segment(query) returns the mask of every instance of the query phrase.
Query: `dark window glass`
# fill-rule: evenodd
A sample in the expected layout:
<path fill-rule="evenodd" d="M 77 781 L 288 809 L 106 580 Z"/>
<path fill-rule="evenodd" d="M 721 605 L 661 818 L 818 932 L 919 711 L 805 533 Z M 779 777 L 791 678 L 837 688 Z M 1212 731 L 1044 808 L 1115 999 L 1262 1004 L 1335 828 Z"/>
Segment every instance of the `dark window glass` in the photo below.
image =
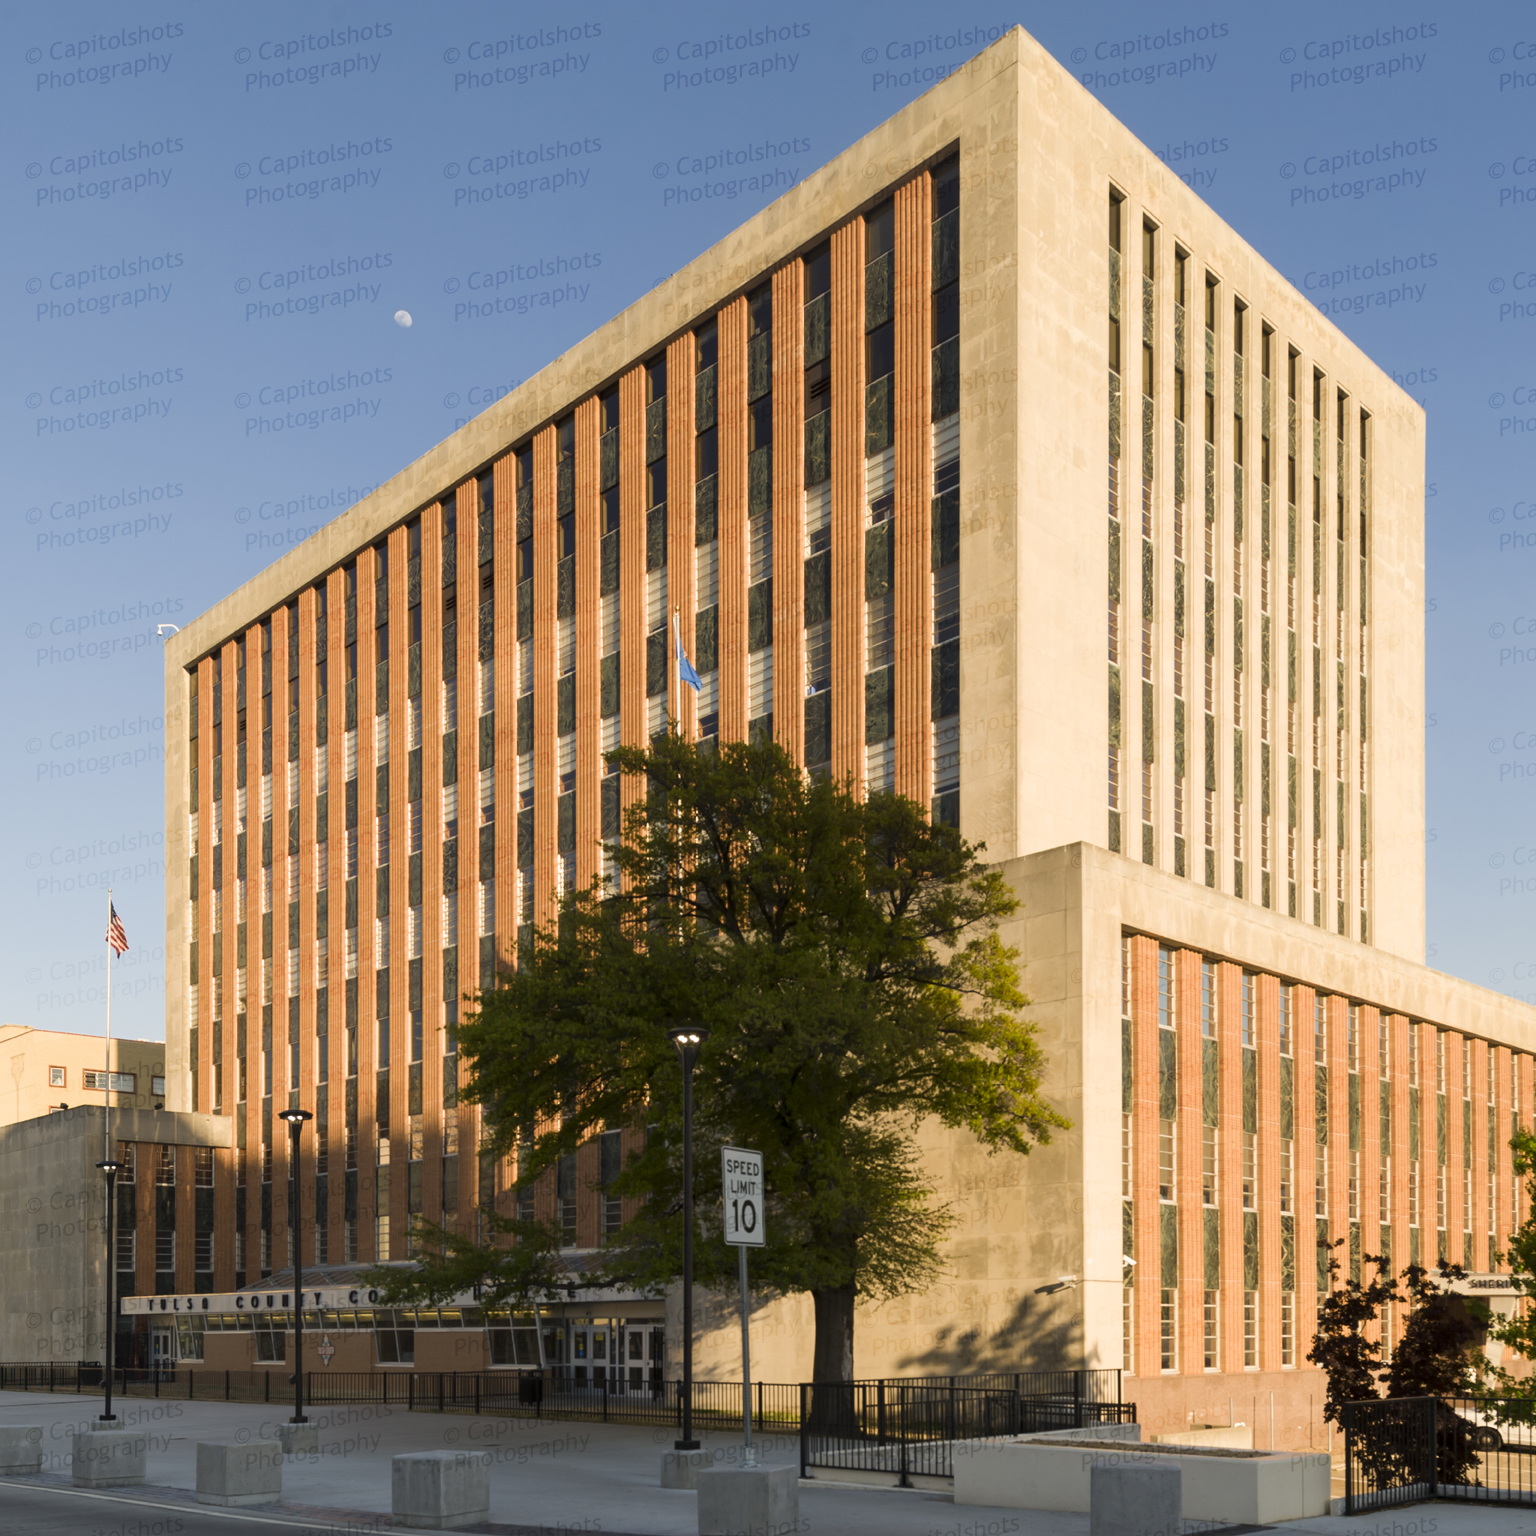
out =
<path fill-rule="evenodd" d="M 823 361 L 814 365 L 806 371 L 805 390 L 805 412 L 808 419 L 828 408 L 830 392 L 830 366 L 828 362 Z"/>
<path fill-rule="evenodd" d="M 808 301 L 830 290 L 830 247 L 825 244 L 805 257 L 805 296 Z"/>
<path fill-rule="evenodd" d="M 889 202 L 867 216 L 865 220 L 866 236 L 866 262 L 873 260 L 892 250 L 894 243 L 894 205 Z"/>
<path fill-rule="evenodd" d="M 960 188 L 959 167 L 958 160 L 951 160 L 934 170 L 934 219 L 940 218 L 958 208 Z"/>
<path fill-rule="evenodd" d="M 478 482 L 479 492 L 479 510 L 483 513 L 492 511 L 494 506 L 494 475 L 493 471 L 488 471 L 480 477 Z"/>
<path fill-rule="evenodd" d="M 531 485 L 533 476 L 533 456 L 531 447 L 526 447 L 516 453 L 517 471 L 517 484 L 519 488 Z"/>
<path fill-rule="evenodd" d="M 696 463 L 695 476 L 696 480 L 704 480 L 716 474 L 718 466 L 717 461 L 717 438 L 716 429 L 710 428 L 696 437 Z"/>
<path fill-rule="evenodd" d="M 666 396 L 666 359 L 663 355 L 647 366 L 647 403 L 651 403 Z"/>
<path fill-rule="evenodd" d="M 575 554 L 575 519 L 574 514 L 569 514 L 559 519 L 558 526 L 559 558 L 565 558 Z"/>
<path fill-rule="evenodd" d="M 444 496 L 442 500 L 443 532 L 445 536 L 454 533 L 456 529 L 457 495 L 456 491 L 448 491 Z"/>
<path fill-rule="evenodd" d="M 604 432 L 617 428 L 619 424 L 619 391 L 614 389 L 601 398 L 601 427 Z"/>
<path fill-rule="evenodd" d="M 531 579 L 533 574 L 533 541 L 531 537 L 520 541 L 517 547 L 517 579 L 519 583 Z"/>
<path fill-rule="evenodd" d="M 665 502 L 667 498 L 667 463 L 664 456 L 649 466 L 647 471 L 648 487 L 648 507 L 654 507 Z"/>
<path fill-rule="evenodd" d="M 615 486 L 602 493 L 603 533 L 616 532 L 620 525 L 620 509 L 619 488 Z"/>
<path fill-rule="evenodd" d="M 958 335 L 959 329 L 959 284 L 951 284 L 933 295 L 933 342 L 935 346 Z M 1111 358 L 1112 367 L 1117 363 L 1117 358 Z"/>
<path fill-rule="evenodd" d="M 375 651 L 377 660 L 387 660 L 389 656 L 389 626 L 387 621 L 379 624 L 376 629 Z"/>
<path fill-rule="evenodd" d="M 770 396 L 753 404 L 749 409 L 749 451 L 770 447 L 772 443 L 772 401 Z"/>
<path fill-rule="evenodd" d="M 557 425 L 557 460 L 563 461 L 574 457 L 574 418 L 569 416 Z"/>
<path fill-rule="evenodd" d="M 410 638 L 410 643 L 415 644 L 419 643 L 421 639 L 421 608 L 419 604 L 412 607 L 409 612 Z"/>
<path fill-rule="evenodd" d="M 419 519 L 408 524 L 408 558 L 414 559 L 419 558 L 421 550 L 421 531 Z"/>
<path fill-rule="evenodd" d="M 695 333 L 696 349 L 696 368 L 700 371 L 714 365 L 717 359 L 717 349 L 718 337 L 716 324 L 712 322 Z"/>
<path fill-rule="evenodd" d="M 764 285 L 749 296 L 749 337 L 766 333 L 772 326 L 772 291 L 770 285 Z"/>
<path fill-rule="evenodd" d="M 375 565 L 375 580 L 382 580 L 388 577 L 388 551 L 386 543 L 382 542 L 374 547 Z"/>
<path fill-rule="evenodd" d="M 344 567 L 344 587 L 346 597 L 351 598 L 356 596 L 356 565 L 352 564 Z M 241 646 L 241 665 L 244 666 L 244 640 L 242 637 Z"/>
<path fill-rule="evenodd" d="M 866 382 L 873 382 L 893 372 L 894 366 L 894 327 L 892 322 L 888 322 L 868 334 L 866 338 Z"/>

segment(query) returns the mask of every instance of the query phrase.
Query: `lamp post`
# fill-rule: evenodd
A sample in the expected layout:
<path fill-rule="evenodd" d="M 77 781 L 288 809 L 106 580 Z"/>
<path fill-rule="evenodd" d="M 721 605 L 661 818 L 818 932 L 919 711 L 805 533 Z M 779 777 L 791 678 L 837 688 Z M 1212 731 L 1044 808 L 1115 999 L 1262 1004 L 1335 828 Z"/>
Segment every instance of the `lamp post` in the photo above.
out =
<path fill-rule="evenodd" d="M 303 1410 L 303 1306 L 302 1283 L 302 1239 L 299 1221 L 299 1170 L 300 1136 L 303 1124 L 312 1118 L 311 1112 L 295 1107 L 280 1112 L 280 1118 L 288 1123 L 290 1134 L 290 1225 L 294 1258 L 295 1404 L 291 1424 L 307 1423 Z"/>
<path fill-rule="evenodd" d="M 675 1449 L 685 1451 L 697 1450 L 700 1444 L 692 1435 L 692 1368 L 693 1180 L 692 1117 L 692 1077 L 701 1046 L 708 1037 L 708 1030 L 694 1027 L 678 1027 L 668 1031 L 668 1036 L 678 1051 L 683 1071 L 683 1173 L 684 1195 L 683 1268 L 683 1342 L 682 1437 L 675 1442 Z"/>
<path fill-rule="evenodd" d="M 115 1325 L 115 1268 L 114 1235 L 115 1185 L 116 1176 L 123 1166 L 121 1161 L 108 1157 L 95 1165 L 104 1172 L 106 1179 L 106 1339 L 104 1356 L 105 1368 L 104 1374 L 105 1392 L 104 1409 L 98 1420 L 102 1423 L 115 1422 L 116 1417 L 112 1411 L 112 1382 L 114 1367 Z"/>

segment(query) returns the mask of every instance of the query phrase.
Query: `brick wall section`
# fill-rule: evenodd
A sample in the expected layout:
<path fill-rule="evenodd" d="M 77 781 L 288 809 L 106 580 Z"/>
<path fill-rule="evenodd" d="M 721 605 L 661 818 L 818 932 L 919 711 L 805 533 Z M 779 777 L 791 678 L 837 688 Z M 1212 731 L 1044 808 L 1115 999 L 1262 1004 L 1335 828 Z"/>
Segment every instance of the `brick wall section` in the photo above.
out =
<path fill-rule="evenodd" d="M 1176 984 L 1178 1055 L 1178 1094 L 1176 1182 L 1178 1204 L 1179 1352 L 1181 1369 L 1188 1374 L 1203 1369 L 1203 1298 L 1204 1288 L 1202 1174 L 1202 1045 L 1200 1009 L 1201 958 L 1198 952 L 1182 949 L 1177 952 Z"/>
<path fill-rule="evenodd" d="M 748 720 L 747 669 L 747 533 L 748 453 L 747 414 L 748 322 L 746 299 L 739 299 L 719 313 L 717 433 L 719 447 L 718 526 L 719 593 L 718 642 L 720 697 L 720 740 L 739 740 L 746 735 Z M 798 311 L 793 318 L 774 309 L 774 347 L 781 346 L 784 329 L 799 322 Z M 782 455 L 776 421 L 774 477 L 777 495 Z M 775 655 L 775 682 L 782 659 L 782 645 Z M 782 381 L 775 376 L 775 400 Z"/>
<path fill-rule="evenodd" d="M 858 217 L 835 230 L 831 236 L 830 349 L 831 383 L 832 609 L 831 772 L 834 779 L 850 778 L 862 787 L 864 764 L 863 718 L 864 666 L 863 646 L 864 526 L 864 226 Z"/>
<path fill-rule="evenodd" d="M 1278 1014 L 1279 980 L 1273 976 L 1259 975 L 1254 977 L 1254 1025 L 1257 1048 L 1257 1199 L 1260 1251 L 1259 1326 L 1259 1369 L 1280 1370 L 1281 1219 L 1280 1200 L 1280 1073 Z"/>
<path fill-rule="evenodd" d="M 1448 1030 L 1445 1034 L 1446 1076 L 1447 1211 L 1446 1222 L 1448 1254 L 1452 1262 L 1464 1263 L 1470 1256 L 1463 1250 L 1463 1235 L 1467 1225 L 1464 1212 L 1464 1162 L 1467 1152 L 1463 1145 L 1462 1051 L 1465 1039 L 1459 1034 Z"/>
<path fill-rule="evenodd" d="M 1132 1120 L 1134 1255 L 1137 1261 L 1134 1285 L 1134 1318 L 1135 1370 L 1141 1376 L 1159 1375 L 1160 1206 L 1158 1196 L 1158 1052 L 1157 985 L 1158 946 L 1154 940 L 1138 936 L 1132 939 L 1133 1081 Z"/>
<path fill-rule="evenodd" d="M 1294 1065 L 1294 1182 L 1296 1294 L 1296 1365 L 1302 1366 L 1310 1346 L 1317 1303 L 1316 1152 L 1316 1119 L 1314 1050 L 1312 1037 L 1314 994 L 1311 988 L 1293 986 L 1291 996 Z"/>
<path fill-rule="evenodd" d="M 1390 1031 L 1390 1073 L 1388 1081 L 1383 1083 L 1382 1092 L 1390 1094 L 1393 1150 L 1391 1196 L 1391 1223 L 1394 1272 L 1399 1274 L 1412 1258 L 1409 1219 L 1411 1089 L 1408 1039 L 1411 1026 L 1406 1016 L 1392 1014 L 1388 1020 Z M 1395 1331 L 1400 1335 L 1403 1318 L 1399 1313 Z M 1419 1215 L 1422 1221 L 1422 1190 Z M 1420 1163 L 1422 1171 L 1422 1139 Z"/>
<path fill-rule="evenodd" d="M 1472 1043 L 1472 1142 L 1468 1162 L 1472 1170 L 1471 1199 L 1473 1246 L 1466 1266 L 1470 1269 L 1486 1268 L 1488 1251 L 1487 1192 L 1488 1163 L 1487 1044 L 1475 1039 Z"/>
<path fill-rule="evenodd" d="M 645 367 L 637 366 L 624 373 L 620 382 L 620 450 L 621 736 L 624 746 L 644 746 L 646 738 L 645 651 L 646 627 L 646 560 Z M 643 782 L 635 776 L 626 776 L 622 791 L 623 803 L 626 807 L 643 797 Z"/>
<path fill-rule="evenodd" d="M 695 543 L 695 342 L 691 332 L 673 341 L 667 350 L 668 395 L 667 418 L 668 450 L 668 588 L 667 639 L 669 716 L 675 716 L 683 735 L 691 739 L 696 733 L 696 694 L 680 684 L 671 627 L 674 612 L 678 618 L 687 650 L 694 655 L 693 630 L 695 607 L 694 555 Z"/>
<path fill-rule="evenodd" d="M 600 562 L 601 512 L 599 489 L 601 420 L 599 400 L 592 396 L 577 407 L 575 414 L 575 534 L 576 850 L 578 887 L 584 887 L 601 873 L 601 805 L 600 664 L 601 640 Z M 509 589 L 498 586 L 497 632 L 506 624 L 501 608 Z M 504 518 L 498 507 L 498 522 Z"/>
<path fill-rule="evenodd" d="M 772 281 L 773 418 L 772 475 L 772 515 L 774 524 L 773 619 L 775 642 L 774 687 L 774 738 L 797 760 L 803 759 L 805 710 L 804 585 L 805 532 L 803 395 L 804 391 L 803 266 L 793 261 L 775 272 Z M 745 494 L 721 505 L 733 508 L 733 517 L 744 517 Z M 746 314 L 745 297 L 732 306 Z M 745 406 L 739 407 L 744 430 Z"/>
<path fill-rule="evenodd" d="M 1242 1171 L 1242 1055 L 1240 1039 L 1240 968 L 1224 964 L 1217 966 L 1218 1154 L 1221 1298 L 1221 1362 L 1225 1371 L 1243 1370 L 1243 1293 L 1244 1289 Z"/>
<path fill-rule="evenodd" d="M 931 181 L 921 175 L 898 188 L 895 198 L 895 440 L 896 482 L 894 573 L 896 618 L 895 725 L 896 789 L 924 805 L 930 801 L 932 773 L 929 708 L 931 619 L 931 347 L 932 343 L 931 260 Z"/>
<path fill-rule="evenodd" d="M 1325 1000 L 1327 1015 L 1327 1036 L 1326 1049 L 1329 1086 L 1330 1140 L 1329 1241 L 1335 1244 L 1343 1237 L 1344 1244 L 1331 1250 L 1340 1267 L 1335 1284 L 1348 1280 L 1350 1270 L 1348 1181 L 1349 1173 L 1349 1090 L 1347 1056 L 1347 999 L 1329 995 Z"/>
<path fill-rule="evenodd" d="M 1358 1009 L 1358 1053 L 1361 1103 L 1360 1166 L 1360 1222 L 1362 1254 L 1380 1255 L 1380 1126 L 1379 1027 L 1377 1010 L 1363 1006 Z M 1379 1336 L 1381 1326 L 1380 1322 L 1367 1331 L 1374 1337 Z M 1375 1272 L 1362 1262 L 1362 1278 Z"/>

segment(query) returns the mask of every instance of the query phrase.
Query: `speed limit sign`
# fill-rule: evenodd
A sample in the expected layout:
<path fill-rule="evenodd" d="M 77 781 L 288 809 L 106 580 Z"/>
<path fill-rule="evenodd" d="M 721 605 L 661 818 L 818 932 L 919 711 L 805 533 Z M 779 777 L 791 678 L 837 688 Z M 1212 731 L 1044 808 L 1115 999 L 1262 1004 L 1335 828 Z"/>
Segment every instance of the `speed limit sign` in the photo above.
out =
<path fill-rule="evenodd" d="M 724 1239 L 727 1244 L 742 1246 L 763 1246 L 765 1242 L 763 1159 L 761 1152 L 727 1146 L 722 1149 L 722 1167 L 724 1202 Z"/>

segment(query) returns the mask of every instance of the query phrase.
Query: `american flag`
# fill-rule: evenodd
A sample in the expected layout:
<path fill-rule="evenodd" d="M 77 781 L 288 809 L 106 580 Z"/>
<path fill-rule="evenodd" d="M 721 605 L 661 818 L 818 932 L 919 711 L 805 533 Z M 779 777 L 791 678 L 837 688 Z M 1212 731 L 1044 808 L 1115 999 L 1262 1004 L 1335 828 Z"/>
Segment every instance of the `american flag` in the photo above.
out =
<path fill-rule="evenodd" d="M 128 950 L 129 946 L 123 925 L 115 910 L 115 906 L 109 902 L 109 925 L 105 937 L 115 954 L 120 955 Z"/>

